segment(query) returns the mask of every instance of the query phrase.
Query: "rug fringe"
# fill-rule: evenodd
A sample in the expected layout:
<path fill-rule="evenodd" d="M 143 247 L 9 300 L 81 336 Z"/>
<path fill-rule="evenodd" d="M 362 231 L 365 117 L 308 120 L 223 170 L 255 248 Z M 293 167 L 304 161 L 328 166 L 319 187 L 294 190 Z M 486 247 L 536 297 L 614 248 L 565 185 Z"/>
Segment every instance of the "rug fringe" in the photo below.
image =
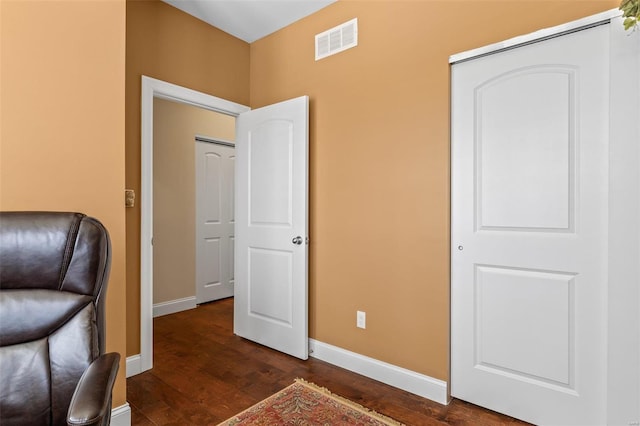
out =
<path fill-rule="evenodd" d="M 406 425 L 392 418 L 361 405 L 344 397 L 337 395 L 326 388 L 301 378 L 296 378 L 295 382 L 299 383 L 316 391 L 335 399 L 344 404 L 354 409 L 375 417 L 377 417 L 382 421 L 388 422 L 390 426 L 406 426 Z"/>

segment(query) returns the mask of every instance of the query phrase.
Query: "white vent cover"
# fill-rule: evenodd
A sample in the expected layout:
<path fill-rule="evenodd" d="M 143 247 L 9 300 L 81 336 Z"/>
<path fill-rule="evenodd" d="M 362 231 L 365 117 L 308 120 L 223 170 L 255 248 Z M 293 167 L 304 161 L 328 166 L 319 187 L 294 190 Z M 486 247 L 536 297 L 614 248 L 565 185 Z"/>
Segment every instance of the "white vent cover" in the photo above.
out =
<path fill-rule="evenodd" d="M 357 46 L 358 42 L 358 36 L 357 17 L 351 20 L 315 36 L 315 59 L 318 60 L 332 55 L 348 49 Z"/>

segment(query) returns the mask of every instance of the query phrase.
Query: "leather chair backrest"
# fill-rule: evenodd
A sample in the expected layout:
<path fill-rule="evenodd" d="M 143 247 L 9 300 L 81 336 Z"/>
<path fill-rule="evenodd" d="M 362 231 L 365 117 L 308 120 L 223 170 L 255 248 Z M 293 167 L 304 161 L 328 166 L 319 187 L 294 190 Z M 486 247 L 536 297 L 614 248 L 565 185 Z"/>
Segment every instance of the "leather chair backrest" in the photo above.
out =
<path fill-rule="evenodd" d="M 107 231 L 97 220 L 78 213 L 44 212 L 0 212 L 0 422 L 3 426 L 13 424 L 64 424 L 70 400 L 78 380 L 91 361 L 105 351 L 105 299 L 110 263 L 110 241 Z"/>

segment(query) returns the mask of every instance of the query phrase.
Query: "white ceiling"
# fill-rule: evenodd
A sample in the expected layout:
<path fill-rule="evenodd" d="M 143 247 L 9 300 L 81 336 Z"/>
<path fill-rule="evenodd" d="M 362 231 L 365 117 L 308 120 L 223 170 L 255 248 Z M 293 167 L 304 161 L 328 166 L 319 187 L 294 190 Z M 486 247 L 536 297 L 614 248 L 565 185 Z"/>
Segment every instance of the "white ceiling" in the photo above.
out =
<path fill-rule="evenodd" d="M 238 38 L 250 43 L 274 32 L 327 6 L 337 0 L 162 0 L 167 3 L 220 29 Z"/>

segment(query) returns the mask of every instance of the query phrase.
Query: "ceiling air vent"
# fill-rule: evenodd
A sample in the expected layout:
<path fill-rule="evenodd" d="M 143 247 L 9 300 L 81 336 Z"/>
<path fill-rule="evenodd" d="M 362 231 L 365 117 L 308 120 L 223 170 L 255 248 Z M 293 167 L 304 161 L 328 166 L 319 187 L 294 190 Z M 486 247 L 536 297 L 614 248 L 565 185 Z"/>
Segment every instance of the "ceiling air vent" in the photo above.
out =
<path fill-rule="evenodd" d="M 351 20 L 315 36 L 315 59 L 318 60 L 332 55 L 348 49 L 357 46 L 358 42 L 358 36 L 357 17 Z"/>

